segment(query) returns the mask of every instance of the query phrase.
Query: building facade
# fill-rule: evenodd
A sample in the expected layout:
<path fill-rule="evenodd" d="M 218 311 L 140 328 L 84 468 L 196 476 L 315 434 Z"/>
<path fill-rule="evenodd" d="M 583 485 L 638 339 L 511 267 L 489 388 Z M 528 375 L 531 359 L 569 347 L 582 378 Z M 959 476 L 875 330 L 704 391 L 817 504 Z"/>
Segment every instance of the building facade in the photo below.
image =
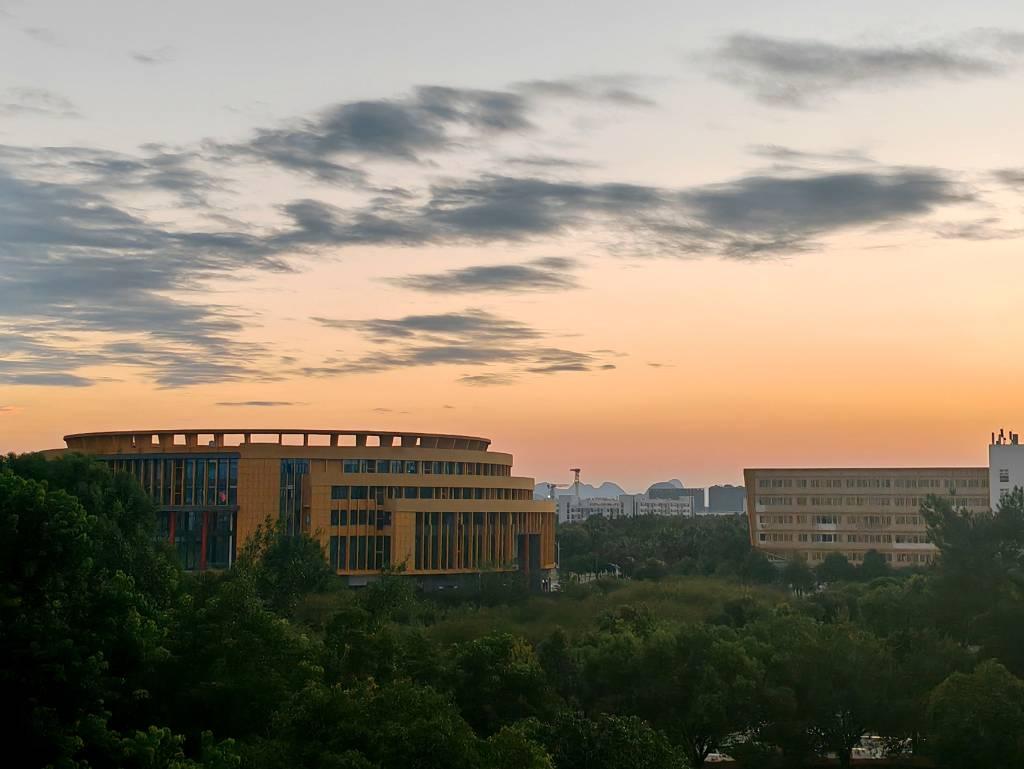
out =
<path fill-rule="evenodd" d="M 487 438 L 419 433 L 249 429 L 241 430 L 179 430 L 91 433 L 65 436 L 68 450 L 92 455 L 136 477 L 158 507 L 160 532 L 174 545 L 185 568 L 195 570 L 230 567 L 247 538 L 267 519 L 282 519 L 290 533 L 304 532 L 321 541 L 333 569 L 354 585 L 363 584 L 383 569 L 402 567 L 405 573 L 443 584 L 443 578 L 486 571 L 523 571 L 538 585 L 555 566 L 555 512 L 553 502 L 532 499 L 534 479 L 512 476 L 512 455 L 490 451 Z"/>
<path fill-rule="evenodd" d="M 1008 435 L 1001 429 L 998 435 L 993 433 L 989 449 L 989 482 L 990 506 L 994 511 L 998 506 L 1002 497 L 1016 488 L 1024 488 L 1024 447 L 1020 443 L 1018 434 L 1011 431 Z"/>
<path fill-rule="evenodd" d="M 979 512 L 989 509 L 989 468 L 749 469 L 744 471 L 751 544 L 775 559 L 803 558 L 813 565 L 821 561 L 831 552 L 843 553 L 852 563 L 859 563 L 868 550 L 877 550 L 895 567 L 927 564 L 933 560 L 937 549 L 928 539 L 926 524 L 920 514 L 920 506 L 928 495 L 951 495 L 956 506 Z"/>
<path fill-rule="evenodd" d="M 705 513 L 705 490 L 702 488 L 691 488 L 663 487 L 651 486 L 647 492 L 647 496 L 653 499 L 671 499 L 676 500 L 689 499 L 693 514 L 699 515 Z"/>
<path fill-rule="evenodd" d="M 584 521 L 593 516 L 601 516 L 612 519 L 622 516 L 622 505 L 618 497 L 577 497 L 573 495 L 559 495 L 557 499 L 558 523 L 578 523 Z"/>
<path fill-rule="evenodd" d="M 640 494 L 626 494 L 619 497 L 623 517 L 634 517 L 651 515 L 662 516 L 693 517 L 692 497 L 687 496 L 675 499 L 654 498 L 648 495 Z"/>
<path fill-rule="evenodd" d="M 742 486 L 714 485 L 708 488 L 708 512 L 712 514 L 743 513 L 746 509 L 746 489 Z"/>

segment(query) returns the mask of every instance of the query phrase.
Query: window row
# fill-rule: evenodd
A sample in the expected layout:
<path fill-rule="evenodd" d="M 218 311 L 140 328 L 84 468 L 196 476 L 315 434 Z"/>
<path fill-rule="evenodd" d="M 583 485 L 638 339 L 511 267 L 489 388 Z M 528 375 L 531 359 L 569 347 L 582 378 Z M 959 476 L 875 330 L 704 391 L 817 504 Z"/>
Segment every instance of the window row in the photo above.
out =
<path fill-rule="evenodd" d="M 986 477 L 976 477 L 974 478 L 899 478 L 894 479 L 882 478 L 869 479 L 861 478 L 835 479 L 817 479 L 763 478 L 758 480 L 758 489 L 817 488 L 912 488 L 935 489 L 988 488 L 988 481 Z"/>
<path fill-rule="evenodd" d="M 506 476 L 511 476 L 511 466 L 493 463 L 381 459 L 345 459 L 338 462 L 345 474 L 422 474 L 445 475 Z"/>
<path fill-rule="evenodd" d="M 853 514 L 844 516 L 839 514 L 820 514 L 811 516 L 788 514 L 758 514 L 758 522 L 760 526 L 783 525 L 805 525 L 809 522 L 815 525 L 844 525 L 879 526 L 895 525 L 900 526 L 925 526 L 925 519 L 919 515 L 873 515 Z"/>
<path fill-rule="evenodd" d="M 866 507 L 887 507 L 891 506 L 908 507 L 919 507 L 926 502 L 927 497 L 911 496 L 845 496 L 814 496 L 809 498 L 801 496 L 796 497 L 786 496 L 759 496 L 756 501 L 760 506 L 803 506 L 808 504 L 808 498 L 812 507 L 833 506 Z M 960 506 L 983 507 L 987 506 L 989 499 L 984 496 L 956 496 L 953 501 Z"/>
<path fill-rule="evenodd" d="M 471 487 L 360 486 L 331 485 L 331 499 L 336 501 L 341 500 L 374 500 L 381 504 L 385 499 L 501 500 L 508 501 L 528 501 L 533 499 L 533 489 L 485 488 Z"/>
<path fill-rule="evenodd" d="M 523 549 L 530 546 L 530 540 L 539 536 L 531 531 L 530 523 L 539 528 L 539 513 L 481 512 L 466 513 L 444 512 L 416 513 L 413 548 L 415 568 L 424 570 L 473 569 L 516 565 L 528 555 Z"/>
<path fill-rule="evenodd" d="M 850 534 L 842 533 L 801 533 L 779 532 L 759 532 L 758 541 L 762 543 L 775 542 L 824 543 L 830 544 L 846 542 L 852 544 L 929 544 L 930 540 L 926 534 L 868 534 L 854 533 Z"/>
<path fill-rule="evenodd" d="M 332 569 L 354 571 L 365 570 L 377 571 L 389 568 L 391 563 L 391 536 L 361 535 L 359 536 L 331 536 L 329 542 L 329 561 Z"/>
<path fill-rule="evenodd" d="M 129 473 L 139 482 L 155 504 L 163 506 L 209 506 L 237 504 L 238 472 L 238 458 L 220 457 L 200 457 L 182 458 L 150 458 L 112 459 L 106 460 L 112 471 Z"/>
<path fill-rule="evenodd" d="M 330 513 L 330 525 L 335 526 L 368 526 L 380 529 L 391 526 L 392 520 L 392 511 L 334 509 Z"/>
<path fill-rule="evenodd" d="M 182 567 L 187 570 L 221 569 L 228 568 L 235 559 L 235 512 L 220 510 L 216 511 L 165 511 L 157 513 L 157 533 L 159 538 L 172 544 Z"/>

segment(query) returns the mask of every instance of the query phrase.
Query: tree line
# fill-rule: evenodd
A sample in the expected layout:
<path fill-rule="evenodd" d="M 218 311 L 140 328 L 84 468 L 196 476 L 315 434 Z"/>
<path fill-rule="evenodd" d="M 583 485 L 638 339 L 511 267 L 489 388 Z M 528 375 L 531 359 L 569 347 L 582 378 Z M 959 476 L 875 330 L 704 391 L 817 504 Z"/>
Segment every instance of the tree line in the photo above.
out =
<path fill-rule="evenodd" d="M 81 456 L 49 461 L 26 455 L 2 460 L 0 474 L 0 685 L 13 707 L 1 722 L 9 755 L 25 756 L 24 766 L 169 768 L 280 767 L 358 769 L 667 769 L 699 766 L 711 752 L 727 752 L 744 767 L 804 766 L 830 754 L 846 765 L 863 734 L 879 734 L 895 756 L 915 756 L 952 769 L 1024 765 L 1024 498 L 1016 492 L 992 515 L 962 513 L 943 498 L 930 498 L 923 511 L 941 555 L 936 566 L 915 574 L 869 573 L 832 564 L 799 588 L 769 563 L 780 600 L 766 603 L 746 585 L 757 580 L 741 521 L 678 522 L 667 537 L 663 522 L 609 523 L 563 529 L 563 553 L 624 564 L 636 578 L 673 580 L 649 561 L 661 561 L 667 574 L 712 574 L 732 585 L 730 599 L 702 621 L 673 622 L 641 603 L 620 605 L 571 626 L 555 626 L 533 643 L 512 633 L 485 632 L 455 641 L 442 640 L 436 631 L 447 612 L 523 612 L 532 604 L 505 578 L 488 592 L 439 604 L 399 574 L 387 574 L 363 591 L 338 591 L 317 541 L 287 536 L 270 523 L 244 546 L 235 569 L 222 574 L 184 575 L 166 543 L 156 542 L 154 508 L 133 480 Z M 585 592 L 617 589 L 603 582 L 541 599 L 553 603 L 585 600 Z"/>

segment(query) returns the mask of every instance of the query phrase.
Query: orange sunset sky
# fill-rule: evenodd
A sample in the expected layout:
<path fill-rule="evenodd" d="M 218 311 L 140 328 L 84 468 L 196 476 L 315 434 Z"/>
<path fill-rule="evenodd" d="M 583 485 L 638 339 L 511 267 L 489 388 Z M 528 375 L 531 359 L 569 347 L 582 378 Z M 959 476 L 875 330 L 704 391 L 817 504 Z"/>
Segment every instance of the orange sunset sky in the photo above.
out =
<path fill-rule="evenodd" d="M 270 10 L 243 3 L 105 3 L 99 8 L 45 2 L 0 2 L 0 288 L 0 451 L 58 447 L 65 433 L 112 429 L 199 427 L 401 429 L 486 435 L 495 449 L 515 453 L 518 473 L 564 483 L 578 465 L 586 482 L 612 480 L 633 491 L 676 476 L 688 485 L 741 482 L 744 466 L 983 465 L 990 430 L 1023 425 L 1021 331 L 1024 225 L 1024 5 L 999 2 L 731 3 L 662 2 L 551 4 L 293 2 Z"/>

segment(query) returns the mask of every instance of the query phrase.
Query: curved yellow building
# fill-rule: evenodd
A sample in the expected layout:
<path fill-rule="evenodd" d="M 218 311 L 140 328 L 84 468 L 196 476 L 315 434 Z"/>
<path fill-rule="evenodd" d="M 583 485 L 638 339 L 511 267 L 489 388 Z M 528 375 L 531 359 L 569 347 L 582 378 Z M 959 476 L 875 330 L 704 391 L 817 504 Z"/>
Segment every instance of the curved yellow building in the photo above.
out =
<path fill-rule="evenodd" d="M 135 476 L 158 506 L 161 531 L 176 546 L 184 567 L 195 570 L 230 567 L 239 547 L 265 518 L 284 519 L 290 532 L 306 532 L 322 542 L 333 568 L 353 585 L 364 584 L 382 569 L 400 567 L 428 584 L 444 584 L 460 575 L 494 570 L 526 572 L 535 586 L 544 584 L 555 565 L 555 512 L 553 503 L 533 500 L 534 479 L 512 476 L 512 455 L 489 451 L 489 439 L 470 436 L 380 431 L 215 429 L 86 433 L 64 436 L 69 450 L 91 455 Z"/>

